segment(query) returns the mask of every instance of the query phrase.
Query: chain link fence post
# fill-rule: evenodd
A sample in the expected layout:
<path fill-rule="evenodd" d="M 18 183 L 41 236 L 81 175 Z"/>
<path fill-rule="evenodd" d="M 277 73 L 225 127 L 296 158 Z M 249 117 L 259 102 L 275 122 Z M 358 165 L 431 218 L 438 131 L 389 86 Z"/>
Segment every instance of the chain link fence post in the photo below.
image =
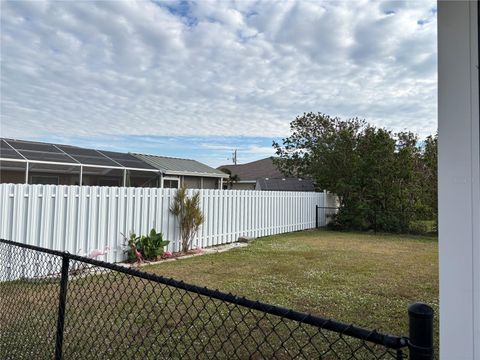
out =
<path fill-rule="evenodd" d="M 59 301 L 58 313 L 57 324 L 56 337 L 55 360 L 62 360 L 63 341 L 65 314 L 66 300 L 68 281 L 69 263 L 69 259 L 67 256 L 63 256 L 62 259 L 61 278 L 60 282 Z"/>
<path fill-rule="evenodd" d="M 410 360 L 432 360 L 434 355 L 433 340 L 433 321 L 434 311 L 429 305 L 422 303 L 415 303 L 408 306 L 409 322 L 409 344 Z"/>

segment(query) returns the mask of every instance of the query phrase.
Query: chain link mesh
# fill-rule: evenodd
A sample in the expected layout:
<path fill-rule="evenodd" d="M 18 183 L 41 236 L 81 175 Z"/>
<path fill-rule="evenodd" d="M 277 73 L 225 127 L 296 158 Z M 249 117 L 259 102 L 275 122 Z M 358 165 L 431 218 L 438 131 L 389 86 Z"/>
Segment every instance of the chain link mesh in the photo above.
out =
<path fill-rule="evenodd" d="M 199 288 L 181 283 L 150 275 L 143 277 L 124 272 L 118 267 L 114 270 L 97 262 L 75 256 L 69 263 L 64 325 L 62 354 L 64 359 L 306 359 L 403 359 L 407 356 L 401 344 L 392 348 L 369 341 L 370 335 L 358 338 L 350 334 L 354 326 L 346 326 L 337 331 L 327 330 L 332 321 L 305 314 L 296 317 L 275 315 L 270 309 L 280 309 L 264 303 L 265 311 L 238 304 L 234 299 L 245 299 L 215 291 L 215 297 L 199 293 Z M 59 298 L 61 278 L 62 256 L 19 247 L 0 242 L 0 359 L 54 359 L 58 328 Z M 309 324 L 306 319 L 314 318 L 319 327 Z M 371 332 L 371 337 L 382 338 L 377 332 Z"/>

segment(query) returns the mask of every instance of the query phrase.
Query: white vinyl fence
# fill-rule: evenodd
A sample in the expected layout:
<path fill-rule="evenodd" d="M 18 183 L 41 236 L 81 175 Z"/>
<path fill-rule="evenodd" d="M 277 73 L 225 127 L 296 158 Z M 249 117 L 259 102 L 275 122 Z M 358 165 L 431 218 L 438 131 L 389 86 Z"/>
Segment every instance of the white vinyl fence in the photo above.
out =
<path fill-rule="evenodd" d="M 153 228 L 164 233 L 164 239 L 172 241 L 167 250 L 180 251 L 179 231 L 176 219 L 168 210 L 175 194 L 176 189 L 69 186 L 10 184 L 0 184 L 0 237 L 19 242 L 84 255 L 95 249 L 110 248 L 104 260 L 116 262 L 125 260 L 123 234 L 128 236 L 131 231 L 141 235 L 146 234 Z M 306 229 L 315 227 L 315 205 L 328 206 L 329 195 L 324 193 L 300 192 L 270 192 L 239 190 L 190 190 L 190 194 L 194 191 L 201 191 L 201 205 L 206 219 L 193 243 L 193 247 L 208 247 L 237 241 L 239 236 L 257 237 Z"/>

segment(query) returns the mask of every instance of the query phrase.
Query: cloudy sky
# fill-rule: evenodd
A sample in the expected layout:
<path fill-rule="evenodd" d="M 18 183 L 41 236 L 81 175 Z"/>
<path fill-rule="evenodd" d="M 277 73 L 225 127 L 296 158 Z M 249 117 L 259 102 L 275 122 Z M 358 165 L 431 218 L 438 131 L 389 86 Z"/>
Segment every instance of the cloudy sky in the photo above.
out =
<path fill-rule="evenodd" d="M 194 158 L 215 166 L 230 162 L 232 148 L 239 148 L 239 161 L 245 162 L 273 154 L 271 140 L 289 136 L 289 124 L 297 115 L 311 111 L 343 117 L 361 117 L 375 124 L 395 130 L 409 129 L 423 136 L 436 131 L 436 1 L 407 2 L 373 1 L 205 1 L 85 1 L 79 2 L 1 1 L 1 136 L 64 143 L 103 149 L 140 152 Z"/>

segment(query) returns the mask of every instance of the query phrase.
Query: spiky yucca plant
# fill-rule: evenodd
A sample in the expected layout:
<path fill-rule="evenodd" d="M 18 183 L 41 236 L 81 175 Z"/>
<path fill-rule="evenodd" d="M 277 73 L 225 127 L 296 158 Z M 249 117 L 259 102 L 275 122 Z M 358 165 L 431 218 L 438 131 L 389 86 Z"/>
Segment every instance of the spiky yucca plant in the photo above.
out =
<path fill-rule="evenodd" d="M 191 243 L 199 228 L 205 219 L 200 207 L 200 193 L 196 192 L 189 198 L 186 187 L 182 186 L 175 194 L 174 201 L 169 211 L 178 218 L 182 245 L 182 250 L 185 254 L 189 250 Z"/>

